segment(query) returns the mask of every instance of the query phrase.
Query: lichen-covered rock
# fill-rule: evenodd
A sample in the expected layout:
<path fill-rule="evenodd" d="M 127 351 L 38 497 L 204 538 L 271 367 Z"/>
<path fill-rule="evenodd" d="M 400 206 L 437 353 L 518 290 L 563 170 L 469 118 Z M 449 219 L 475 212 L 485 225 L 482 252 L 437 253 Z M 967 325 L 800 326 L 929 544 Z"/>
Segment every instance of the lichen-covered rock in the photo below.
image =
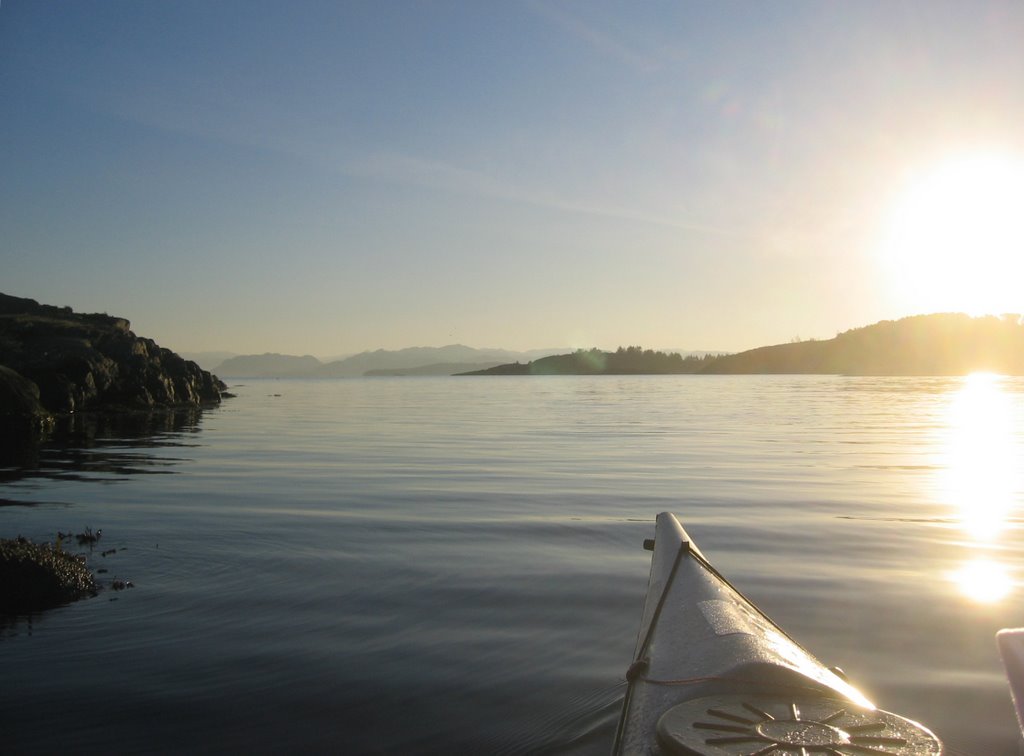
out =
<path fill-rule="evenodd" d="M 74 555 L 48 544 L 37 544 L 22 538 L 14 539 L 0 539 L 0 614 L 21 614 L 46 609 L 76 600 L 85 596 L 96 594 L 98 588 L 82 557 Z"/>
<path fill-rule="evenodd" d="M 0 364 L 37 387 L 38 403 L 44 411 L 58 414 L 94 410 L 141 409 L 200 406 L 218 403 L 226 387 L 214 376 L 149 339 L 141 338 L 132 333 L 128 320 L 101 314 L 77 314 L 70 309 L 43 305 L 33 300 L 0 294 Z M 13 415 L 18 408 L 31 412 L 31 403 L 21 398 L 10 398 L 0 408 L 8 407 Z M 0 388 L 0 402 L 5 396 L 24 393 Z M 0 375 L 0 380 L 14 385 L 16 379 Z"/>

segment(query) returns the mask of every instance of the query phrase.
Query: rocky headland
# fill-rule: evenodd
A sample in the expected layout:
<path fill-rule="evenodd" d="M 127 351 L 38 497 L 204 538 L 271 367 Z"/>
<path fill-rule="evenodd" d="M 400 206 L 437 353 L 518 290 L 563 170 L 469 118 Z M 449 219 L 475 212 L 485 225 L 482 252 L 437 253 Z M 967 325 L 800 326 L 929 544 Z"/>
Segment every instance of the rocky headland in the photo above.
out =
<path fill-rule="evenodd" d="M 106 413 L 203 407 L 218 404 L 227 388 L 216 376 L 149 339 L 134 335 L 127 319 L 103 314 L 79 314 L 69 308 L 40 304 L 34 300 L 0 294 L 0 422 L 12 431 L 24 428 L 47 429 L 57 418 L 83 412 Z"/>

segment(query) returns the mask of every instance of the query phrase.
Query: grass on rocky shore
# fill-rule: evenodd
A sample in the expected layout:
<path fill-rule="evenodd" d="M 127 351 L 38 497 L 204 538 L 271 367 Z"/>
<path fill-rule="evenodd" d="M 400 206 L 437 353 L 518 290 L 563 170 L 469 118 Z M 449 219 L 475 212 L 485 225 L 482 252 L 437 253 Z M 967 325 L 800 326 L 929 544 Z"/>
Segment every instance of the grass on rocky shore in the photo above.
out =
<path fill-rule="evenodd" d="M 38 544 L 23 538 L 19 537 L 15 539 L 0 539 L 0 614 L 18 614 L 42 610 L 73 601 L 83 597 L 96 595 L 98 587 L 82 556 L 76 555 L 63 550 L 59 546 L 46 543 Z"/>

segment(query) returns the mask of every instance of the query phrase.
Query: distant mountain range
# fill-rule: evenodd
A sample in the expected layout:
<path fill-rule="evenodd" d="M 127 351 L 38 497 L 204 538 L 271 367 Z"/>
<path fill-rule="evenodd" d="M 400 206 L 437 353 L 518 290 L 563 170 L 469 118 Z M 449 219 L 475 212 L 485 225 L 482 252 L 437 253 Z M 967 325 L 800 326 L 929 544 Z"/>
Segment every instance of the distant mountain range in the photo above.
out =
<path fill-rule="evenodd" d="M 308 355 L 302 356 L 285 355 L 274 353 L 267 353 L 260 355 L 240 355 L 231 357 L 223 361 L 213 369 L 214 374 L 238 377 L 297 377 L 309 375 L 324 366 L 316 357 Z"/>
<path fill-rule="evenodd" d="M 810 340 L 762 347 L 734 354 L 707 352 L 654 352 L 631 347 L 614 352 L 589 351 L 552 348 L 522 352 L 499 349 L 477 349 L 461 345 L 369 351 L 325 363 L 315 357 L 274 354 L 233 356 L 212 367 L 212 372 L 223 377 L 302 377 L 325 378 L 372 376 L 419 376 L 476 373 L 503 375 L 634 373 L 697 373 L 710 374 L 765 373 L 875 375 L 960 375 L 983 370 L 1024 376 L 1024 322 L 1019 315 L 972 317 L 962 314 L 948 313 L 914 316 L 849 330 L 829 340 Z"/>
<path fill-rule="evenodd" d="M 226 351 L 183 352 L 178 353 L 185 359 L 195 362 L 204 370 L 211 371 L 227 359 L 237 356 L 237 353 Z"/>
<path fill-rule="evenodd" d="M 450 345 L 441 347 L 412 347 L 399 350 L 383 350 L 367 351 L 342 359 L 325 363 L 310 355 L 298 356 L 269 353 L 260 355 L 243 355 L 229 357 L 213 367 L 213 372 L 219 376 L 239 378 L 271 377 L 292 378 L 297 377 L 326 378 L 393 375 L 451 375 L 455 373 L 484 369 L 512 361 L 531 360 L 565 351 L 557 348 L 533 350 L 522 352 L 499 349 L 479 349 L 461 345 Z"/>

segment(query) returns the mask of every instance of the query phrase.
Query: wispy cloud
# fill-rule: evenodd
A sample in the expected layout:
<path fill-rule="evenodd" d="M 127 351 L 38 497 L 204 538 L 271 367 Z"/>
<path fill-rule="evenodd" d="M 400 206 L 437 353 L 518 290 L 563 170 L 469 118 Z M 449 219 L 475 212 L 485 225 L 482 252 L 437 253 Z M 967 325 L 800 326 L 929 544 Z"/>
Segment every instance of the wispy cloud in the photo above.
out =
<path fill-rule="evenodd" d="M 560 27 L 571 36 L 588 44 L 599 53 L 623 63 L 642 72 L 653 72 L 662 68 L 663 61 L 649 51 L 642 51 L 609 32 L 599 28 L 591 22 L 552 3 L 535 2 L 528 5 L 536 14 Z"/>
<path fill-rule="evenodd" d="M 738 238 L 752 238 L 754 234 L 742 229 L 728 229 L 694 220 L 657 214 L 620 206 L 614 206 L 566 198 L 545 190 L 540 190 L 501 180 L 481 172 L 440 161 L 390 152 L 373 154 L 362 159 L 348 163 L 342 170 L 353 178 L 373 179 L 467 195 L 483 196 L 555 210 L 661 226 L 702 234 Z"/>
<path fill-rule="evenodd" d="M 265 129 L 261 131 L 246 131 L 222 122 L 216 109 L 187 117 L 162 102 L 148 102 L 146 107 L 125 107 L 124 103 L 107 101 L 105 110 L 128 120 L 165 131 L 185 134 L 282 155 L 321 167 L 328 166 L 351 178 L 377 180 L 470 196 L 480 196 L 567 212 L 654 225 L 721 237 L 752 238 L 753 234 L 740 229 L 727 229 L 700 221 L 566 197 L 546 189 L 540 189 L 501 179 L 481 171 L 448 162 L 384 150 L 373 151 L 354 158 L 349 151 L 314 140 L 307 142 L 294 137 L 289 129 Z"/>

